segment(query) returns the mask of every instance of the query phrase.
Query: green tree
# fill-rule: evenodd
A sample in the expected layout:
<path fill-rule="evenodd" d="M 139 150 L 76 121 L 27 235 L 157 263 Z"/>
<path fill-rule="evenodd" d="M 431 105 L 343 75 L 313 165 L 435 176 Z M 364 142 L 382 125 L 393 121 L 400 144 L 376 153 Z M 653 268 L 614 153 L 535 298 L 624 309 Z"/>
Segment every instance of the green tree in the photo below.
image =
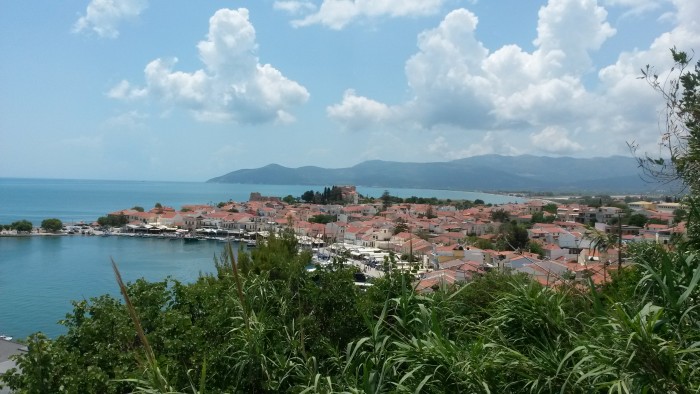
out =
<path fill-rule="evenodd" d="M 422 239 L 428 241 L 430 241 L 430 233 L 425 229 L 421 229 L 423 228 L 416 230 L 413 231 L 413 234 Z"/>
<path fill-rule="evenodd" d="M 287 204 L 291 205 L 295 203 L 296 201 L 296 199 L 291 195 L 287 195 L 281 200 Z"/>
<path fill-rule="evenodd" d="M 479 249 L 491 250 L 495 249 L 495 245 L 489 240 L 481 238 L 475 237 L 474 236 L 472 240 L 470 240 L 470 244 Z"/>
<path fill-rule="evenodd" d="M 648 65 L 642 71 L 642 75 L 653 89 L 666 101 L 665 128 L 662 132 L 661 145 L 665 152 L 661 157 L 654 157 L 644 154 L 638 156 L 639 165 L 650 179 L 666 182 L 680 180 L 689 188 L 688 206 L 695 207 L 700 206 L 696 200 L 700 194 L 700 126 L 700 60 L 693 67 L 692 58 L 685 52 L 672 48 L 671 55 L 675 64 L 667 78 L 661 79 L 652 67 Z M 687 228 L 688 236 L 694 245 L 700 246 L 700 221 L 690 220 Z M 636 155 L 638 146 L 631 142 L 630 147 Z M 699 213 L 691 210 L 691 216 Z"/>
<path fill-rule="evenodd" d="M 541 244 L 537 243 L 539 242 L 529 241 L 527 243 L 525 249 L 530 252 L 537 254 L 542 259 L 545 255 L 545 251 Z"/>
<path fill-rule="evenodd" d="M 675 223 L 679 223 L 685 220 L 686 220 L 687 215 L 687 211 L 683 208 L 679 208 L 679 209 L 674 210 L 673 215 L 674 215 L 673 222 Z"/>
<path fill-rule="evenodd" d="M 593 228 L 589 228 L 589 234 L 586 235 L 591 241 L 590 245 L 590 249 L 598 251 L 600 256 L 601 260 L 607 260 L 611 257 L 608 255 L 608 251 L 619 243 L 620 240 L 617 234 L 611 233 L 607 233 L 597 230 Z M 622 266 L 622 261 L 618 260 L 618 270 L 620 270 Z"/>
<path fill-rule="evenodd" d="M 63 225 L 62 221 L 56 218 L 50 218 L 42 221 L 41 226 L 41 228 L 45 230 L 46 231 L 55 233 L 56 232 L 60 231 L 62 229 Z"/>
<path fill-rule="evenodd" d="M 536 213 L 532 214 L 531 223 L 552 223 L 556 218 L 555 216 L 551 215 L 549 215 L 545 216 L 543 212 L 534 212 Z"/>
<path fill-rule="evenodd" d="M 326 214 L 320 214 L 310 217 L 308 221 L 312 223 L 316 223 L 325 224 L 335 222 L 337 218 L 336 215 Z"/>
<path fill-rule="evenodd" d="M 644 227 L 647 222 L 648 222 L 648 218 L 645 215 L 641 214 L 631 214 L 628 220 L 628 224 L 634 226 L 640 227 Z"/>
<path fill-rule="evenodd" d="M 499 234 L 498 245 L 500 249 L 513 250 L 522 250 L 526 248 L 529 238 L 527 230 L 521 225 L 514 221 L 510 221 L 502 224 L 499 228 Z"/>
<path fill-rule="evenodd" d="M 144 208 L 140 206 L 135 206 L 130 209 L 140 212 L 144 212 Z"/>
<path fill-rule="evenodd" d="M 19 220 L 21 221 L 16 221 L 11 224 L 10 227 L 18 232 L 23 232 L 27 233 L 32 231 L 33 227 L 32 223 L 26 220 Z"/>
<path fill-rule="evenodd" d="M 313 190 L 309 190 L 305 192 L 301 195 L 301 197 L 302 201 L 309 203 L 314 202 L 315 194 Z"/>
<path fill-rule="evenodd" d="M 122 227 L 128 223 L 128 218 L 122 214 L 117 215 L 109 215 L 100 217 L 96 220 L 100 226 L 118 227 Z"/>
<path fill-rule="evenodd" d="M 503 209 L 495 209 L 491 211 L 491 218 L 492 220 L 497 222 L 504 223 L 508 222 L 510 218 L 510 214 L 506 211 Z"/>
<path fill-rule="evenodd" d="M 647 224 L 653 224 L 664 225 L 668 226 L 668 220 L 661 219 L 657 218 L 649 218 L 647 222 Z"/>
<path fill-rule="evenodd" d="M 307 283 L 302 295 L 307 299 L 306 309 L 302 312 L 315 317 L 314 322 L 315 329 L 323 329 L 323 333 L 315 332 L 317 338 L 325 337 L 331 346 L 338 349 L 345 349 L 349 343 L 359 337 L 367 331 L 360 308 L 360 295 L 354 283 L 356 269 L 352 267 L 345 267 L 338 264 L 333 269 L 316 271 L 311 277 L 311 283 Z"/>
<path fill-rule="evenodd" d="M 437 216 L 434 212 L 432 206 L 433 205 L 429 205 L 426 211 L 426 218 L 429 219 L 436 218 Z"/>
<path fill-rule="evenodd" d="M 393 233 L 394 235 L 398 234 L 402 232 L 406 232 L 409 230 L 408 225 L 404 219 L 402 218 L 397 218 L 394 228 Z"/>
<path fill-rule="evenodd" d="M 468 200 L 461 200 L 455 202 L 454 205 L 456 209 L 461 210 L 468 209 L 474 206 L 476 204 L 475 203 Z"/>
<path fill-rule="evenodd" d="M 553 214 L 556 214 L 557 212 L 557 208 L 558 208 L 557 204 L 553 203 L 549 203 L 545 205 L 542 208 L 543 211 L 546 212 Z"/>
<path fill-rule="evenodd" d="M 385 190 L 381 196 L 380 199 L 382 202 L 382 211 L 386 211 L 392 204 L 392 197 L 389 192 L 388 190 Z"/>

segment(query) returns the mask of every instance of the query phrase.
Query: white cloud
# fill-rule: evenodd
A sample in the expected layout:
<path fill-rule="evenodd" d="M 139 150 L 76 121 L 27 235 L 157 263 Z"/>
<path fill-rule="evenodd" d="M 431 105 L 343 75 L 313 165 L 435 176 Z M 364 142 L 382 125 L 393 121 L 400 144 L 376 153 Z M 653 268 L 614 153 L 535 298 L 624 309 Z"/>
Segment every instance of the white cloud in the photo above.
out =
<path fill-rule="evenodd" d="M 332 29 L 341 29 L 356 19 L 367 19 L 385 17 L 406 17 L 432 15 L 440 10 L 446 0 L 323 0 L 317 11 L 292 21 L 292 25 L 298 27 L 319 24 L 326 26 Z M 299 2 L 279 1 L 274 4 L 277 9 L 283 9 L 290 12 L 313 11 L 314 4 L 307 1 Z"/>
<path fill-rule="evenodd" d="M 488 154 L 517 155 L 526 153 L 514 145 L 514 141 L 506 134 L 502 132 L 492 131 L 485 132 L 481 140 L 472 142 L 468 144 L 464 144 L 458 141 L 453 141 L 449 140 L 442 135 L 437 137 L 432 143 L 428 144 L 427 152 L 447 160 L 452 160 L 471 156 Z"/>
<path fill-rule="evenodd" d="M 278 70 L 268 64 L 260 64 L 256 53 L 257 47 L 255 29 L 249 21 L 247 9 L 220 9 L 211 17 L 208 37 L 197 45 L 204 68 L 192 72 L 174 71 L 177 59 L 157 59 L 150 62 L 145 68 L 146 87 L 134 87 L 127 81 L 122 81 L 110 90 L 108 96 L 120 99 L 128 99 L 150 97 L 158 99 L 168 105 L 180 106 L 192 110 L 196 119 L 204 121 L 233 121 L 245 123 L 260 123 L 273 121 L 287 123 L 295 119 L 287 110 L 307 102 L 309 94 L 305 88 L 296 82 L 288 79 Z"/>
<path fill-rule="evenodd" d="M 316 10 L 316 5 L 309 1 L 297 1 L 290 0 L 286 1 L 275 1 L 272 7 L 276 10 L 279 10 L 287 12 L 293 15 L 301 14 L 307 12 L 312 12 Z"/>
<path fill-rule="evenodd" d="M 676 10 L 674 14 L 675 26 L 671 31 L 662 34 L 653 41 L 647 49 L 621 53 L 615 63 L 601 69 L 598 74 L 605 89 L 602 94 L 608 118 L 612 120 L 608 126 L 615 132 L 625 136 L 627 141 L 634 141 L 640 144 L 640 150 L 654 152 L 657 148 L 659 133 L 659 123 L 664 104 L 659 95 L 643 82 L 638 79 L 641 69 L 648 65 L 653 65 L 661 80 L 667 79 L 673 64 L 670 54 L 670 48 L 676 47 L 680 50 L 690 51 L 700 47 L 700 25 L 694 15 L 700 15 L 700 2 L 693 0 L 673 0 Z"/>
<path fill-rule="evenodd" d="M 73 27 L 73 31 L 77 33 L 79 32 L 92 31 L 101 37 L 108 38 L 115 38 L 119 36 L 118 26 L 124 20 L 134 19 L 139 16 L 144 9 L 148 6 L 148 0 L 93 0 L 87 6 L 86 13 L 77 20 Z"/>
<path fill-rule="evenodd" d="M 466 9 L 458 9 L 449 13 L 437 28 L 422 32 L 418 38 L 419 51 L 406 62 L 406 74 L 409 86 L 414 96 L 401 112 L 427 127 L 443 124 L 459 125 L 469 129 L 537 123 L 554 114 L 569 115 L 582 105 L 579 101 L 588 99 L 579 77 L 590 65 L 588 51 L 599 47 L 613 31 L 604 20 L 605 12 L 595 5 L 595 1 L 552 0 L 540 13 L 539 35 L 536 41 L 538 48 L 531 54 L 512 44 L 492 53 L 475 37 L 479 18 Z M 581 43 L 559 37 L 570 34 L 570 27 L 583 20 L 576 36 L 594 38 Z M 353 118 L 355 124 L 363 119 Z"/>
<path fill-rule="evenodd" d="M 534 133 L 530 135 L 530 139 L 533 144 L 534 145 L 545 152 L 557 154 L 571 154 L 583 150 L 583 147 L 578 143 L 569 139 L 567 131 L 563 128 L 555 126 L 548 126 L 538 133 Z"/>
<path fill-rule="evenodd" d="M 445 152 L 448 148 L 449 150 L 449 145 L 445 137 L 443 136 L 438 136 L 433 142 L 428 145 L 428 152 L 433 153 L 440 153 Z"/>
<path fill-rule="evenodd" d="M 124 100 L 138 98 L 146 96 L 148 92 L 146 89 L 133 88 L 127 80 L 123 80 L 111 88 L 107 94 L 108 97 L 116 99 L 122 99 Z"/>
<path fill-rule="evenodd" d="M 678 11 L 676 14 L 680 29 L 697 32 L 700 28 L 700 22 L 698 22 L 698 16 L 700 13 L 700 2 L 693 0 L 672 0 Z"/>
<path fill-rule="evenodd" d="M 418 36 L 418 51 L 406 61 L 405 71 L 411 100 L 392 105 L 346 92 L 341 104 L 329 107 L 328 115 L 337 122 L 356 129 L 390 129 L 402 124 L 416 124 L 427 130 L 435 130 L 445 125 L 460 128 L 465 133 L 487 133 L 484 139 L 461 149 L 445 149 L 446 156 L 504 152 L 571 154 L 583 151 L 600 155 L 627 153 L 626 142 L 637 140 L 652 147 L 658 137 L 658 110 L 661 100 L 638 76 L 643 65 L 654 64 L 663 70 L 670 66 L 669 48 L 676 46 L 680 49 L 700 48 L 700 25 L 694 16 L 700 14 L 700 2 L 693 0 L 674 0 L 676 28 L 656 38 L 648 49 L 622 53 L 615 64 L 599 69 L 597 86 L 590 87 L 595 71 L 591 57 L 616 31 L 607 21 L 607 11 L 594 0 L 550 0 L 539 12 L 535 49 L 529 52 L 516 45 L 506 45 L 491 51 L 477 38 L 478 18 L 467 9 L 450 11 L 436 28 L 425 31 Z M 446 143 L 438 139 L 425 150 L 434 153 Z M 629 7 L 642 6 L 645 2 L 625 1 L 619 5 Z"/>
<path fill-rule="evenodd" d="M 657 9 L 661 6 L 664 0 L 604 0 L 603 3 L 607 6 L 615 6 L 630 9 L 625 15 L 639 14 Z"/>
<path fill-rule="evenodd" d="M 539 10 L 538 36 L 534 42 L 540 52 L 547 55 L 557 57 L 556 65 L 561 67 L 563 72 L 569 72 L 579 73 L 589 71 L 590 65 L 589 51 L 598 50 L 605 40 L 615 34 L 615 30 L 606 21 L 607 13 L 604 8 L 598 6 L 596 0 L 559 0 L 550 2 Z"/>
<path fill-rule="evenodd" d="M 475 127 L 482 126 L 485 120 L 481 117 L 490 110 L 489 97 L 490 83 L 481 70 L 481 65 L 489 51 L 473 36 L 478 20 L 474 14 L 464 9 L 458 9 L 448 14 L 437 28 L 421 33 L 418 38 L 419 52 L 411 57 L 406 64 L 408 84 L 415 96 L 412 102 L 407 105 L 413 115 L 418 117 L 420 122 L 430 126 L 437 124 L 468 124 Z"/>
<path fill-rule="evenodd" d="M 385 122 L 395 118 L 395 110 L 384 104 L 361 96 L 357 96 L 353 90 L 347 90 L 344 94 L 343 101 L 339 104 L 334 105 L 327 108 L 328 115 L 350 129 L 359 129 L 368 124 Z"/>

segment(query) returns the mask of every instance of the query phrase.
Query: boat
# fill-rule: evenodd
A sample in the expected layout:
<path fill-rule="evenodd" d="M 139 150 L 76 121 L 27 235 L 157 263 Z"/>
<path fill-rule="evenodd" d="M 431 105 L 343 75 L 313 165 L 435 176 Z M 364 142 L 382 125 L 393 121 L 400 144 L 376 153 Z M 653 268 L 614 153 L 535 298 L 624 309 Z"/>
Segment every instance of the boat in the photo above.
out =
<path fill-rule="evenodd" d="M 10 341 L 14 338 L 13 337 L 5 335 L 0 335 L 0 340 Z"/>

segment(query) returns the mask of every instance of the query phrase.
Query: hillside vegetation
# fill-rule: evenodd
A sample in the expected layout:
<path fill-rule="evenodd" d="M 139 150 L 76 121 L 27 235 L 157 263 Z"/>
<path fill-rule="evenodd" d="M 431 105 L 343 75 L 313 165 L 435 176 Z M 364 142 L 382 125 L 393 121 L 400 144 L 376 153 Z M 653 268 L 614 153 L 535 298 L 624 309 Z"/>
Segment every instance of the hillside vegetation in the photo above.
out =
<path fill-rule="evenodd" d="M 69 332 L 52 341 L 37 333 L 28 339 L 30 352 L 17 358 L 23 373 L 13 369 L 1 379 L 17 392 L 94 392 L 107 393 L 148 392 L 250 393 L 255 392 L 582 392 L 694 392 L 700 389 L 700 312 L 698 305 L 700 271 L 696 254 L 683 245 L 670 252 L 655 244 L 642 244 L 631 250 L 636 265 L 626 268 L 603 288 L 564 285 L 555 289 L 545 288 L 527 277 L 492 272 L 464 286 L 424 296 L 414 293 L 410 274 L 393 271 L 363 293 L 353 283 L 353 270 L 338 262 L 333 269 L 308 273 L 304 268 L 310 256 L 297 253 L 294 236 L 283 236 L 240 258 L 236 268 L 229 250 L 217 263 L 217 275 L 203 276 L 194 284 L 138 281 L 124 287 L 129 301 L 128 306 L 109 296 L 74 303 L 74 311 L 62 322 Z"/>

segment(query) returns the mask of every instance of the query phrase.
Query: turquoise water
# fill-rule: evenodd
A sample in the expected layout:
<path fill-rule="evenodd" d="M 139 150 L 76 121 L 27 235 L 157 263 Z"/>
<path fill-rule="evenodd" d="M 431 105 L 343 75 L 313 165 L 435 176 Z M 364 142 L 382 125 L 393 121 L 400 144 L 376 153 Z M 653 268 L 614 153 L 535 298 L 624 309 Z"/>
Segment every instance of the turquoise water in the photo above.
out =
<path fill-rule="evenodd" d="M 161 280 L 168 276 L 187 282 L 195 280 L 200 272 L 214 272 L 213 257 L 221 252 L 223 244 L 211 241 L 186 244 L 181 241 L 141 238 L 72 236 L 62 237 L 0 238 L 0 333 L 23 339 L 32 332 L 41 331 L 52 337 L 63 332 L 63 328 L 55 323 L 72 310 L 70 301 L 84 299 L 107 293 L 119 295 L 110 265 L 110 256 L 117 262 L 125 280 L 132 281 L 141 277 L 151 280 Z M 299 196 L 308 190 L 322 190 L 324 186 L 215 184 L 211 183 L 24 179 L 0 178 L 0 224 L 8 224 L 16 220 L 27 219 L 37 226 L 46 218 L 58 218 L 65 222 L 85 221 L 90 222 L 110 212 L 139 205 L 150 209 L 156 202 L 177 208 L 185 204 L 214 203 L 231 200 L 247 201 L 252 191 L 271 196 Z M 471 192 L 413 189 L 387 189 L 393 196 L 406 197 L 414 196 L 472 200 L 481 199 L 488 203 L 498 204 L 520 200 L 513 197 Z M 358 193 L 378 198 L 386 189 L 358 187 Z"/>
<path fill-rule="evenodd" d="M 196 243 L 186 243 L 181 240 L 174 240 L 124 237 L 93 237 L 76 235 L 53 237 L 0 237 L 0 333 L 22 338 L 36 331 L 41 331 L 52 337 L 64 332 L 63 327 L 55 323 L 72 310 L 70 301 L 85 299 L 107 293 L 120 296 L 111 266 L 110 257 L 115 260 L 125 281 L 133 281 L 142 277 L 151 280 L 161 280 L 168 276 L 186 282 L 194 281 L 200 273 L 212 273 L 214 269 L 213 258 L 222 252 L 224 243 L 214 241 L 200 241 Z"/>

